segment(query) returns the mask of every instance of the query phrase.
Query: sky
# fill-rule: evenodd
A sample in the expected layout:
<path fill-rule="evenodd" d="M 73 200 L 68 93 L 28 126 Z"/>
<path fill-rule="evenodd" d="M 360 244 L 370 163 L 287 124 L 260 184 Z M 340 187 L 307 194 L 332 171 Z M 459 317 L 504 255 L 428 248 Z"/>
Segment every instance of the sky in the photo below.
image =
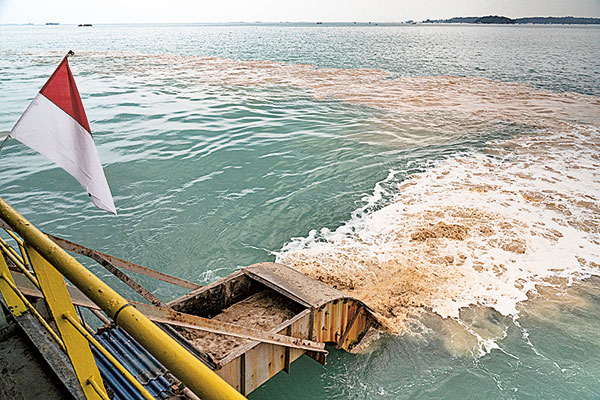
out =
<path fill-rule="evenodd" d="M 0 0 L 0 23 L 33 23 L 58 22 L 65 24 L 74 23 L 134 23 L 155 22 L 172 23 L 260 21 L 265 22 L 317 22 L 399 22 L 411 19 L 416 21 L 464 16 L 502 15 L 514 18 L 528 16 L 577 16 L 600 17 L 600 0 L 298 0 L 220 0 L 216 1 L 184 0 L 153 1 L 149 0 L 104 0 L 100 1 L 78 0 Z"/>

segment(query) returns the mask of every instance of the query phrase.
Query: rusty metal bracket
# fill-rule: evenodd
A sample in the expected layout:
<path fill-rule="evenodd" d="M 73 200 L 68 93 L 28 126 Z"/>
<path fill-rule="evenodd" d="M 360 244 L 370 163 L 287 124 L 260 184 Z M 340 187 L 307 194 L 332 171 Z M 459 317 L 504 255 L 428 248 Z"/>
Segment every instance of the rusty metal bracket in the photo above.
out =
<path fill-rule="evenodd" d="M 97 256 L 114 266 L 138 273 L 159 280 L 178 286 L 193 290 L 201 288 L 202 286 L 184 279 L 176 277 L 145 267 L 118 258 L 110 255 L 78 244 L 50 234 L 46 234 L 48 237 L 65 250 L 73 252 L 96 260 Z"/>
<path fill-rule="evenodd" d="M 181 327 L 195 329 L 208 332 L 230 336 L 287 347 L 320 353 L 328 353 L 325 349 L 325 344 L 304 339 L 292 337 L 275 333 L 228 323 L 212 319 L 204 318 L 189 314 L 181 313 L 168 308 L 153 306 L 147 304 L 131 302 L 141 312 L 153 321 Z"/>
<path fill-rule="evenodd" d="M 290 348 L 286 348 L 285 350 L 284 361 L 284 370 L 286 374 L 289 374 L 290 370 L 290 362 L 291 364 L 290 358 Z M 292 332 L 292 327 L 291 325 L 286 328 L 286 334 L 287 336 L 291 336 Z"/>
<path fill-rule="evenodd" d="M 97 262 L 106 269 L 139 294 L 145 299 L 151 303 L 158 306 L 165 306 L 165 303 L 163 302 L 150 292 L 138 283 L 132 278 L 117 268 L 103 257 L 100 254 L 92 253 L 88 256 Z"/>
<path fill-rule="evenodd" d="M 364 308 L 361 307 L 354 315 L 351 319 L 347 324 L 344 332 L 341 336 L 336 345 L 336 349 L 341 349 L 353 328 L 356 322 L 364 311 Z"/>

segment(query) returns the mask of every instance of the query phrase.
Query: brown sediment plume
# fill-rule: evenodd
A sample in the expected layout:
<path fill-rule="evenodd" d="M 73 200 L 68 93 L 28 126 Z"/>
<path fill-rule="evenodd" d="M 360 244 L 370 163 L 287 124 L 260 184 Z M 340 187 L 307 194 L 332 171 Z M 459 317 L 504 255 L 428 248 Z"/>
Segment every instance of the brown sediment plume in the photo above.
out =
<path fill-rule="evenodd" d="M 422 242 L 428 239 L 443 238 L 458 240 L 464 240 L 468 234 L 468 228 L 462 225 L 454 224 L 447 224 L 443 222 L 439 222 L 432 226 L 424 227 L 411 234 L 411 241 L 420 241 Z"/>
<path fill-rule="evenodd" d="M 519 234 L 520 223 L 503 219 L 497 215 L 479 210 L 449 206 L 430 212 L 426 211 L 418 214 L 401 214 L 395 220 L 382 215 L 379 222 L 393 228 L 386 232 L 376 231 L 370 235 L 345 238 L 321 249 L 318 243 L 309 250 L 290 251 L 284 254 L 281 260 L 308 275 L 359 298 L 375 310 L 377 317 L 387 330 L 393 333 L 402 333 L 407 316 L 426 310 L 434 310 L 437 303 L 449 301 L 461 302 L 463 286 L 461 282 L 469 279 L 468 269 L 488 274 L 500 274 L 504 266 L 495 264 L 490 266 L 479 263 L 472 252 L 486 246 L 492 247 L 493 239 L 481 243 L 481 238 L 491 236 L 490 232 L 501 232 L 501 239 L 496 247 L 505 252 L 515 251 L 513 241 L 508 241 L 508 237 Z M 426 222 L 435 218 L 443 220 L 434 224 Z M 467 240 L 474 235 L 473 241 Z"/>
<path fill-rule="evenodd" d="M 316 100 L 336 100 L 410 115 L 406 120 L 416 122 L 423 118 L 434 126 L 439 125 L 447 129 L 470 130 L 485 122 L 511 122 L 563 131 L 570 129 L 572 122 L 598 124 L 600 120 L 600 98 L 568 92 L 557 93 L 535 88 L 522 83 L 497 81 L 479 77 L 440 76 L 394 77 L 388 71 L 369 69 L 320 68 L 310 64 L 294 64 L 264 60 L 237 60 L 215 57 L 187 56 L 170 54 L 143 54 L 135 52 L 82 52 L 77 67 L 81 72 L 115 74 L 123 73 L 142 77 L 148 82 L 169 80 L 189 88 L 200 85 L 284 87 L 299 88 L 310 91 Z M 36 59 L 42 55 L 35 54 Z"/>
<path fill-rule="evenodd" d="M 501 315 L 517 315 L 519 304 L 539 287 L 553 284 L 554 280 L 569 282 L 600 273 L 600 213 L 600 162 L 597 158 L 599 130 L 592 126 L 580 126 L 571 133 L 547 133 L 517 138 L 496 144 L 490 153 L 499 154 L 509 148 L 511 157 L 493 158 L 480 154 L 448 160 L 398 185 L 398 195 L 394 202 L 362 218 L 359 228 L 325 234 L 320 239 L 288 244 L 279 256 L 279 260 L 362 300 L 372 308 L 384 327 L 392 333 L 402 333 L 414 316 L 425 312 L 456 320 L 471 335 L 483 341 L 488 340 L 473 327 L 466 328 L 461 312 L 472 306 L 488 308 Z"/>

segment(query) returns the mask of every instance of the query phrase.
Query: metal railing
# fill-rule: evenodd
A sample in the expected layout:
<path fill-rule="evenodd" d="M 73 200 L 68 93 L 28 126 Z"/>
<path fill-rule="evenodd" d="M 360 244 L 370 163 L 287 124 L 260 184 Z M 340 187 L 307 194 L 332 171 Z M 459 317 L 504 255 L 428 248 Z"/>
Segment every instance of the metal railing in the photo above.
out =
<path fill-rule="evenodd" d="M 4 229 L 17 244 L 18 252 L 0 237 L 0 291 L 11 312 L 16 316 L 28 311 L 34 315 L 69 357 L 87 399 L 109 399 L 89 345 L 96 348 L 138 391 L 143 399 L 153 399 L 152 395 L 136 380 L 118 360 L 95 339 L 78 316 L 64 281 L 65 277 L 118 325 L 126 331 L 188 388 L 203 399 L 241 399 L 245 398 L 191 353 L 138 310 L 129 302 L 92 273 L 45 234 L 36 228 L 0 197 L 0 217 L 10 229 Z M 58 332 L 56 332 L 19 289 L 4 258 L 5 256 L 42 294 Z M 131 263 L 130 268 L 144 268 Z M 127 262 L 113 258 L 113 262 Z"/>

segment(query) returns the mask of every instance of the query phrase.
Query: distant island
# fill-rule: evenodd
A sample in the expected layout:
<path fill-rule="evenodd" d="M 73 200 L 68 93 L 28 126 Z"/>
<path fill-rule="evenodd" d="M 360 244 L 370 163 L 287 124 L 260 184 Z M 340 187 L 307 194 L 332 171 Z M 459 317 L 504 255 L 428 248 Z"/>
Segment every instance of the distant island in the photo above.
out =
<path fill-rule="evenodd" d="M 427 23 L 457 23 L 480 24 L 600 24 L 600 18 L 580 17 L 574 17 L 570 16 L 564 17 L 529 17 L 512 19 L 504 16 L 490 15 L 489 16 L 479 17 L 456 17 L 448 19 L 444 19 L 432 20 L 428 19 L 422 22 Z"/>

